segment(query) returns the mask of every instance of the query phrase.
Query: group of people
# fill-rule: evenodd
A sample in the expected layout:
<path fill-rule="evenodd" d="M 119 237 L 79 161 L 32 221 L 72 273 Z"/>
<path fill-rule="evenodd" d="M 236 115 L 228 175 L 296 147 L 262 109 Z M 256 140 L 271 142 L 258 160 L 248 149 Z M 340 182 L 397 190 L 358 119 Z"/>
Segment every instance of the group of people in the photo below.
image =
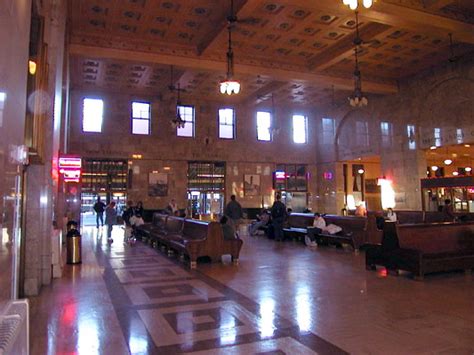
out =
<path fill-rule="evenodd" d="M 270 210 L 264 210 L 259 216 L 257 222 L 249 226 L 249 234 L 254 235 L 259 228 L 269 225 L 271 226 L 272 236 L 277 240 L 283 240 L 283 230 L 284 222 L 288 214 L 286 207 L 281 201 L 281 195 L 277 194 L 275 202 Z M 237 236 L 236 231 L 243 216 L 243 211 L 240 203 L 236 200 L 236 196 L 232 194 L 230 202 L 226 206 L 224 213 L 219 222 L 223 225 L 224 238 L 227 239 Z"/>
<path fill-rule="evenodd" d="M 93 209 L 96 214 L 96 224 L 97 228 L 106 225 L 107 227 L 107 238 L 109 243 L 113 243 L 112 234 L 113 226 L 117 224 L 118 216 L 118 212 L 116 206 L 116 201 L 111 201 L 107 206 L 98 195 L 97 200 L 93 206 Z M 144 223 L 143 218 L 144 207 L 140 200 L 135 206 L 132 201 L 128 201 L 124 210 L 121 216 L 125 225 L 125 236 L 126 240 L 133 238 L 133 232 L 135 227 Z M 105 224 L 104 221 L 104 213 L 105 215 Z"/>

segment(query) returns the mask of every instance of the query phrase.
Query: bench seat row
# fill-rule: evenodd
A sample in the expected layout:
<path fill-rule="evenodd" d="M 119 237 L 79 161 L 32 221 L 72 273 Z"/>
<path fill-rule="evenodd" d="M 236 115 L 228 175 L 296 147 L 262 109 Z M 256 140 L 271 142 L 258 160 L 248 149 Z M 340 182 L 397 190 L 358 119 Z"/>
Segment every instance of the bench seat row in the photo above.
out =
<path fill-rule="evenodd" d="M 240 251 L 243 243 L 241 239 L 224 240 L 221 224 L 216 222 L 202 221 L 154 213 L 152 222 L 137 227 L 137 231 L 138 237 L 144 241 L 148 241 L 155 247 L 160 247 L 168 250 L 170 254 L 174 252 L 178 253 L 180 256 L 188 258 L 192 269 L 196 268 L 198 258 L 207 257 L 214 262 L 220 261 L 223 255 L 231 255 L 233 262 L 238 263 Z"/>

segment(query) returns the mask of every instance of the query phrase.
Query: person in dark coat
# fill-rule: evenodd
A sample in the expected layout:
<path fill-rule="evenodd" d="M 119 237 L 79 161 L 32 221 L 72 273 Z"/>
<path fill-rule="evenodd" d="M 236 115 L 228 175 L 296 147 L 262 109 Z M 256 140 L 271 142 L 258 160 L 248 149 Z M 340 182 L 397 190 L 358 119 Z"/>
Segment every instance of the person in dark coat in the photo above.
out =
<path fill-rule="evenodd" d="M 281 195 L 277 193 L 276 199 L 271 209 L 272 224 L 273 228 L 274 237 L 276 241 L 280 241 L 284 239 L 283 230 L 283 225 L 286 218 L 287 214 L 286 206 L 281 202 Z"/>
<path fill-rule="evenodd" d="M 239 202 L 236 201 L 236 197 L 235 195 L 231 195 L 231 200 L 227 205 L 225 209 L 225 215 L 229 218 L 230 218 L 234 225 L 234 227 L 237 227 L 240 220 L 243 216 L 242 208 Z"/>

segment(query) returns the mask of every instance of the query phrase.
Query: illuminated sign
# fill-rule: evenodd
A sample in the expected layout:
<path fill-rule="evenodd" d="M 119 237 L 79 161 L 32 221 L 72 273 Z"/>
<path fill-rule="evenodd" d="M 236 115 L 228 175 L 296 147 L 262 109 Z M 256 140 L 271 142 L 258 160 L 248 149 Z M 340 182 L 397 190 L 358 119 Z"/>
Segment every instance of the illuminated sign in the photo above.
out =
<path fill-rule="evenodd" d="M 332 180 L 333 178 L 333 173 L 331 172 L 324 172 L 323 175 L 324 179 L 327 180 Z"/>
<path fill-rule="evenodd" d="M 65 182 L 79 182 L 81 176 L 82 162 L 81 158 L 76 156 L 63 156 L 59 158 L 59 171 L 63 176 Z"/>
<path fill-rule="evenodd" d="M 279 180 L 280 179 L 285 179 L 286 177 L 286 173 L 283 171 L 275 171 L 275 179 Z"/>

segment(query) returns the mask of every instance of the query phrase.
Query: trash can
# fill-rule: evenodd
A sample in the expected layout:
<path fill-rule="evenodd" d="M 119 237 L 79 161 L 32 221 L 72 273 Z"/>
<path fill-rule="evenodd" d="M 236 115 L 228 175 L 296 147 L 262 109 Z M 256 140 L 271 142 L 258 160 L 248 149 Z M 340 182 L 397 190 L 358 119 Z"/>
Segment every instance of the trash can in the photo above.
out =
<path fill-rule="evenodd" d="M 68 228 L 68 232 L 66 237 L 67 241 L 66 243 L 67 251 L 67 264 L 77 264 L 81 263 L 81 236 L 77 228 L 77 222 L 73 221 L 69 221 L 67 224 Z"/>

